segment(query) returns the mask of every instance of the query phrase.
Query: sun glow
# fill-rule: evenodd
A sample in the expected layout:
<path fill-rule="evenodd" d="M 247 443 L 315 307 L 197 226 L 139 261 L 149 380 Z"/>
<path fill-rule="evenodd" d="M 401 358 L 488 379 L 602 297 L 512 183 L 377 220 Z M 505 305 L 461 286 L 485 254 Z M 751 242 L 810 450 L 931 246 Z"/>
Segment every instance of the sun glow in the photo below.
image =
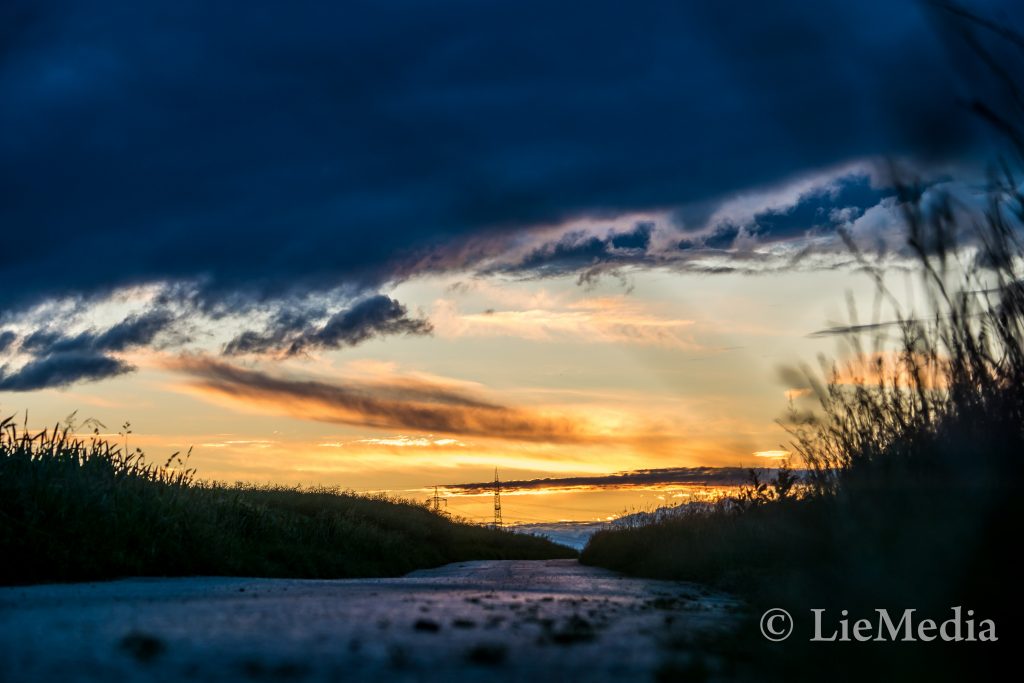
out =
<path fill-rule="evenodd" d="M 755 451 L 753 455 L 760 458 L 779 459 L 787 458 L 792 454 L 787 450 L 763 450 L 761 451 Z"/>

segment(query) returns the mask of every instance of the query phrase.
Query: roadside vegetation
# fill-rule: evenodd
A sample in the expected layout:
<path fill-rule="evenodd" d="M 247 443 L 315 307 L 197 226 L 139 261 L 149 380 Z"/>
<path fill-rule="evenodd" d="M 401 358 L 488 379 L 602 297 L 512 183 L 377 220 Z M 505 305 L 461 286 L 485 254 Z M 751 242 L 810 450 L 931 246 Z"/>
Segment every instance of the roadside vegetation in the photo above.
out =
<path fill-rule="evenodd" d="M 740 494 L 641 526 L 604 529 L 594 534 L 581 554 L 581 562 L 644 577 L 705 582 L 736 593 L 750 602 L 752 618 L 771 607 L 782 607 L 798 617 L 792 641 L 780 646 L 763 640 L 753 618 L 739 640 L 716 644 L 727 651 L 722 661 L 772 670 L 756 679 L 818 680 L 825 670 L 831 679 L 862 679 L 881 669 L 889 680 L 932 675 L 944 681 L 991 667 L 1021 631 L 1011 607 L 1020 603 L 1020 575 L 1010 558 L 1019 542 L 1024 511 L 1024 291 L 1020 273 L 1024 258 L 1019 229 L 1024 203 L 1011 178 L 994 191 L 985 222 L 979 226 L 957 225 L 953 209 L 927 215 L 919 206 L 908 210 L 909 245 L 918 260 L 920 281 L 932 309 L 925 315 L 897 310 L 894 325 L 850 325 L 848 361 L 823 363 L 822 371 L 801 368 L 802 387 L 818 404 L 814 411 L 792 406 L 785 424 L 792 437 L 791 450 L 806 471 L 797 483 L 787 466 L 763 481 L 755 472 Z M 916 609 L 920 618 L 947 619 L 955 605 L 997 622 L 1001 644 L 980 644 L 810 644 L 813 610 L 877 622 L 875 609 Z M 880 298 L 898 306 L 885 287 L 885 277 L 864 264 L 877 277 Z M 968 241 L 962 249 L 953 247 L 952 235 Z M 894 330 L 897 346 L 885 332 Z"/>
<path fill-rule="evenodd" d="M 230 575 L 262 577 L 324 578 L 391 576 L 457 561 L 480 559 L 538 559 L 575 557 L 576 551 L 541 538 L 460 522 L 411 502 L 383 496 L 366 496 L 328 488 L 308 489 L 215 484 L 198 480 L 184 457 L 175 454 L 162 467 L 148 462 L 142 453 L 98 436 L 78 438 L 67 425 L 29 434 L 10 418 L 0 421 L 0 580 L 4 584 L 107 579 L 125 576 Z"/>
<path fill-rule="evenodd" d="M 949 197 L 923 199 L 926 189 L 904 181 L 899 188 L 907 228 L 906 261 L 914 269 L 921 308 L 909 311 L 888 288 L 894 279 L 847 240 L 862 269 L 876 282 L 877 298 L 872 320 L 860 321 L 852 309 L 841 360 L 822 360 L 820 368 L 803 367 L 785 373 L 817 405 L 812 409 L 796 401 L 783 424 L 792 436 L 790 449 L 807 473 L 796 483 L 787 467 L 774 480 L 753 479 L 740 495 L 638 528 L 606 529 L 593 535 L 580 561 L 646 577 L 707 582 L 742 595 L 750 604 L 751 619 L 740 636 L 705 648 L 718 649 L 739 678 L 817 680 L 881 678 L 954 680 L 998 666 L 1019 636 L 1020 577 L 1011 553 L 1019 543 L 1024 476 L 1024 202 L 1021 180 L 1010 168 L 1024 168 L 1023 129 L 976 103 L 976 110 L 998 126 L 1012 155 L 991 174 L 986 209 L 962 206 Z M 998 624 L 999 644 L 951 643 L 811 644 L 811 609 L 825 609 L 836 621 L 846 609 L 850 623 L 861 617 L 877 622 L 875 609 L 917 609 L 918 618 L 947 619 L 955 605 Z M 785 644 L 768 643 L 759 633 L 757 617 L 770 607 L 783 607 L 795 616 L 796 630 Z M 666 680 L 681 679 L 693 672 L 693 660 L 681 655 L 668 661 Z M 1014 46 L 1024 51 L 1024 41 L 1011 35 Z M 1022 90 L 1011 88 L 1019 109 Z"/>

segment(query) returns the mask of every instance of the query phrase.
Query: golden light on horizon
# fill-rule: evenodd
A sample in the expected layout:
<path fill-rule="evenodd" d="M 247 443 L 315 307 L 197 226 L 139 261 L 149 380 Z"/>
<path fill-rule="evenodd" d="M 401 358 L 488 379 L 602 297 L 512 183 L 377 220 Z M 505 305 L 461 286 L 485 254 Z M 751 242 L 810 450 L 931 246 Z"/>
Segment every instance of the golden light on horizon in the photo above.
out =
<path fill-rule="evenodd" d="M 756 451 L 752 454 L 756 457 L 772 459 L 782 459 L 790 456 L 791 452 L 787 450 L 763 450 L 761 451 Z"/>
<path fill-rule="evenodd" d="M 497 466 L 506 480 L 585 477 L 672 467 L 742 467 L 754 458 L 760 466 L 773 467 L 789 453 L 761 446 L 780 441 L 776 419 L 786 406 L 774 368 L 820 349 L 823 341 L 792 334 L 818 324 L 784 317 L 735 290 L 740 281 L 723 274 L 715 287 L 686 275 L 633 274 L 635 291 L 625 296 L 612 281 L 581 289 L 572 279 L 524 283 L 485 278 L 462 288 L 455 277 L 426 277 L 406 282 L 389 294 L 429 312 L 437 301 L 453 301 L 452 319 L 439 319 L 435 336 L 375 338 L 358 347 L 299 356 L 235 358 L 219 354 L 221 336 L 179 354 L 168 349 L 138 348 L 121 357 L 139 370 L 102 382 L 17 396 L 18 403 L 40 427 L 81 408 L 80 416 L 100 419 L 112 435 L 125 420 L 132 423 L 131 447 L 141 446 L 155 462 L 194 446 L 190 462 L 203 480 L 293 486 L 326 486 L 358 491 L 413 491 L 427 486 L 487 481 Z M 669 488 L 623 486 L 618 493 L 598 487 L 515 493 L 505 491 L 525 519 L 594 519 L 635 507 L 685 500 Z M 755 299 L 785 299 L 792 289 L 824 293 L 830 288 L 798 272 L 782 280 L 765 281 Z M 487 499 L 458 496 L 475 514 L 486 515 Z M 837 287 L 849 281 L 828 273 Z"/>

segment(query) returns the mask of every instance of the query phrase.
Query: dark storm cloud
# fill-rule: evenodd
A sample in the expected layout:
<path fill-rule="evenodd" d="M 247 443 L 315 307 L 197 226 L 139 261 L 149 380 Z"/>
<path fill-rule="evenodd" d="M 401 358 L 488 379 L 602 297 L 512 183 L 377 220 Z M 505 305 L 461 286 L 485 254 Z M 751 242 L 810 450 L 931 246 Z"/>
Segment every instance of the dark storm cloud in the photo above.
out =
<path fill-rule="evenodd" d="M 402 263 L 441 244 L 571 217 L 666 209 L 697 203 L 855 158 L 891 154 L 932 158 L 962 156 L 974 143 L 970 115 L 958 102 L 945 51 L 917 3 L 896 1 L 751 3 L 740 12 L 730 3 L 511 2 L 233 3 L 182 1 L 64 3 L 13 1 L 0 8 L 0 180 L 5 246 L 0 252 L 0 305 L 11 308 L 61 293 L 99 294 L 124 284 L 167 280 L 197 282 L 202 301 L 271 296 L 346 283 L 371 286 L 408 270 Z M 640 249 L 639 241 L 567 245 L 550 267 L 558 269 L 619 249 Z M 773 232 L 791 229 L 777 216 Z"/>
<path fill-rule="evenodd" d="M 289 339 L 299 337 L 313 324 L 313 320 L 324 315 L 324 311 L 297 311 L 286 309 L 276 314 L 264 330 L 258 331 L 249 329 L 242 332 L 225 344 L 222 352 L 226 355 L 263 354 L 274 352 L 278 353 L 288 350 L 290 346 Z"/>
<path fill-rule="evenodd" d="M 716 227 L 709 235 L 700 240 L 685 239 L 680 242 L 679 248 L 684 250 L 700 246 L 708 249 L 723 250 L 731 248 L 734 242 L 740 233 L 740 227 L 730 223 Z"/>
<path fill-rule="evenodd" d="M 685 250 L 701 247 L 709 249 L 724 250 L 732 248 L 741 235 L 753 238 L 762 243 L 775 242 L 816 235 L 829 234 L 857 219 L 868 209 L 877 205 L 885 199 L 897 195 L 896 188 L 878 188 L 873 186 L 869 177 L 864 174 L 850 174 L 803 193 L 793 205 L 769 209 L 755 213 L 749 221 L 740 225 L 728 221 L 714 226 L 703 237 L 688 237 L 680 241 L 679 248 Z"/>
<path fill-rule="evenodd" d="M 276 317 L 265 332 L 245 331 L 226 344 L 224 350 L 225 355 L 238 355 L 248 353 L 278 353 L 289 356 L 315 349 L 333 349 L 357 345 L 375 337 L 390 335 L 425 335 L 433 331 L 430 323 L 426 319 L 409 317 L 407 307 L 384 295 L 375 295 L 358 302 L 348 309 L 336 313 L 320 326 L 304 315 L 287 312 Z"/>
<path fill-rule="evenodd" d="M 29 357 L 18 367 L 7 362 L 0 368 L 0 391 L 29 391 L 46 388 L 67 386 L 79 382 L 96 381 L 125 374 L 135 370 L 134 366 L 112 355 L 133 348 L 151 345 L 159 334 L 169 331 L 177 320 L 176 316 L 161 308 L 144 313 L 131 315 L 105 329 L 93 329 L 69 335 L 52 326 L 39 328 L 19 339 L 13 331 L 0 332 L 0 353 L 10 356 L 14 351 Z"/>
<path fill-rule="evenodd" d="M 261 312 L 273 311 L 270 322 L 259 330 L 245 330 L 225 345 L 224 354 L 269 354 L 290 356 L 316 349 L 332 349 L 360 344 L 370 339 L 392 335 L 424 335 L 433 332 L 428 320 L 410 316 L 405 305 L 384 295 L 368 296 L 329 316 L 325 304 L 308 299 L 284 299 L 260 303 L 246 298 L 221 300 L 214 311 L 183 301 L 172 294 L 155 296 L 149 310 L 128 315 L 118 322 L 106 327 L 85 327 L 95 318 L 92 308 L 75 306 L 63 311 L 48 311 L 12 318 L 26 332 L 7 330 L 0 332 L 0 390 L 18 391 L 64 386 L 80 381 L 93 381 L 132 372 L 135 368 L 117 356 L 121 353 L 143 347 L 165 349 L 187 347 L 197 329 L 220 324 L 224 315 L 233 315 L 235 320 L 250 318 Z"/>
<path fill-rule="evenodd" d="M 694 253 L 708 250 L 726 252 L 739 256 L 744 243 L 763 245 L 781 242 L 798 242 L 812 236 L 835 236 L 836 229 L 850 225 L 867 210 L 896 195 L 896 189 L 875 187 L 865 171 L 824 178 L 789 203 L 754 212 L 744 220 L 730 219 L 715 223 L 707 216 L 672 247 L 653 243 L 654 223 L 638 221 L 632 229 L 623 231 L 609 230 L 606 235 L 598 236 L 582 230 L 568 232 L 540 243 L 521 257 L 483 270 L 487 273 L 515 273 L 538 277 L 548 277 L 576 273 L 584 280 L 623 266 L 660 266 L 693 268 Z M 489 244 L 492 255 L 500 254 L 505 247 L 500 241 Z M 835 238 L 833 246 L 846 250 L 841 241 Z"/>
<path fill-rule="evenodd" d="M 72 335 L 67 335 L 49 328 L 37 330 L 29 335 L 22 341 L 21 349 L 29 352 L 45 354 L 56 353 L 91 353 L 120 352 L 132 347 L 151 345 L 157 335 L 167 329 L 176 319 L 172 314 L 164 310 L 155 310 L 143 314 L 131 315 L 120 322 L 102 331 L 91 330 Z"/>
<path fill-rule="evenodd" d="M 85 340 L 93 349 L 118 352 L 134 346 L 141 346 L 151 344 L 156 336 L 168 328 L 176 320 L 170 312 L 162 310 L 156 310 L 143 314 L 130 316 L 99 334 Z"/>
<path fill-rule="evenodd" d="M 876 205 L 885 198 L 896 195 L 896 190 L 877 189 L 871 186 L 868 176 L 850 176 L 840 179 L 830 187 L 816 189 L 803 195 L 795 205 L 782 209 L 774 209 L 758 213 L 754 217 L 753 223 L 748 228 L 749 232 L 764 240 L 781 240 L 816 232 L 831 232 L 861 215 L 867 209 Z"/>
<path fill-rule="evenodd" d="M 67 386 L 74 383 L 101 380 L 130 372 L 135 368 L 119 359 L 90 351 L 68 351 L 35 358 L 13 371 L 4 366 L 0 368 L 0 391 L 31 391 L 40 389 Z"/>
<path fill-rule="evenodd" d="M 612 231 L 607 237 L 600 237 L 577 231 L 568 233 L 551 242 L 539 245 L 515 263 L 502 265 L 490 272 L 521 272 L 543 277 L 555 276 L 584 271 L 592 267 L 604 265 L 610 266 L 631 264 L 649 261 L 647 250 L 650 243 L 653 225 L 642 221 L 630 230 L 619 232 Z"/>
<path fill-rule="evenodd" d="M 629 471 L 606 475 L 593 475 L 572 477 L 501 481 L 501 488 L 506 491 L 530 490 L 556 488 L 621 488 L 660 485 L 684 485 L 737 486 L 749 482 L 750 469 L 741 467 L 680 467 Z M 493 481 L 461 484 L 446 484 L 445 489 L 462 493 L 485 493 L 493 490 Z M 762 474 L 771 471 L 765 468 L 754 468 Z"/>

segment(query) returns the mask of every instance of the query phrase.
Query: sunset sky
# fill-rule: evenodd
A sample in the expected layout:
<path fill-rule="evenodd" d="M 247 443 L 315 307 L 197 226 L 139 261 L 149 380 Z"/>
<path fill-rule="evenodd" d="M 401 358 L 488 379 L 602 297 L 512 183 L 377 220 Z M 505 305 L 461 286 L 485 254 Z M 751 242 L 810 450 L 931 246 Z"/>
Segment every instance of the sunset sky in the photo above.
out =
<path fill-rule="evenodd" d="M 683 499 L 702 477 L 680 470 L 650 476 L 642 487 L 600 486 L 600 476 L 636 470 L 764 465 L 785 448 L 786 434 L 775 422 L 801 393 L 784 368 L 842 352 L 834 328 L 851 323 L 846 295 L 869 320 L 875 291 L 838 234 L 845 230 L 869 256 L 891 266 L 893 288 L 906 298 L 901 209 L 891 164 L 918 180 L 926 198 L 948 192 L 964 210 L 980 205 L 989 143 L 965 103 L 979 82 L 945 13 L 914 2 L 782 2 L 737 11 L 723 3 L 389 3 L 234 4 L 160 2 L 12 3 L 0 10 L 0 226 L 0 408 L 42 428 L 76 411 L 115 437 L 130 420 L 130 442 L 157 460 L 190 447 L 199 476 L 214 480 L 331 485 L 425 499 L 428 487 L 489 480 L 588 477 L 583 490 L 511 489 L 504 498 L 505 521 L 590 520 Z M 491 500 L 451 490 L 448 509 L 483 521 Z M 989 14 L 1021 13 L 1009 3 L 986 3 Z"/>

